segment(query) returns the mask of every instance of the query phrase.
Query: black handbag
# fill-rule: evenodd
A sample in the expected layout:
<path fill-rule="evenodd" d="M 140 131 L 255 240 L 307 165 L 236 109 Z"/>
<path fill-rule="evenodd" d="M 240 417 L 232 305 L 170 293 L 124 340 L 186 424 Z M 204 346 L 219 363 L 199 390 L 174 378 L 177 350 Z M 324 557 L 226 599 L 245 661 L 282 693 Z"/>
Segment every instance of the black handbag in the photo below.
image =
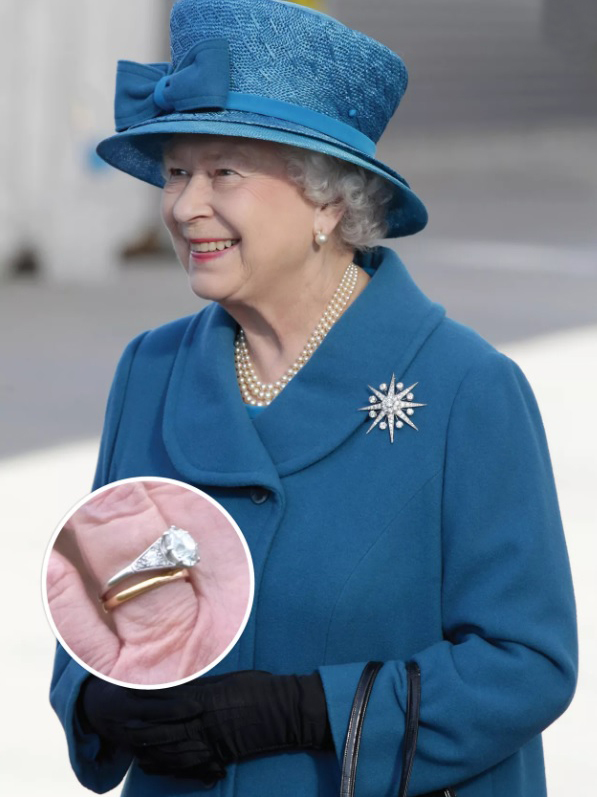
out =
<path fill-rule="evenodd" d="M 382 666 L 382 662 L 369 662 L 365 667 L 358 683 L 351 711 L 346 741 L 343 756 L 340 792 L 340 797 L 354 797 L 359 750 L 363 724 L 368 703 L 375 679 Z M 421 672 L 416 662 L 412 661 L 406 664 L 408 686 L 402 774 L 397 797 L 407 797 L 417 743 L 421 694 Z M 422 796 L 426 797 L 456 797 L 456 794 L 450 787 Z"/>

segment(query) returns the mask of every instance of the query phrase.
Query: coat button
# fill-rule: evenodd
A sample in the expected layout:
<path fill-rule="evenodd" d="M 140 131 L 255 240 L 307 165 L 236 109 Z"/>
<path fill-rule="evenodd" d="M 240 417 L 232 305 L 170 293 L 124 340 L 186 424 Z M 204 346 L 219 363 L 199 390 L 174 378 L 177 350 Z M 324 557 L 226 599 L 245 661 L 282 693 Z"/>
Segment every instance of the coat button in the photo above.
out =
<path fill-rule="evenodd" d="M 261 487 L 252 487 L 250 493 L 251 499 L 254 503 L 258 505 L 263 503 L 268 500 L 270 493 L 268 489 Z"/>

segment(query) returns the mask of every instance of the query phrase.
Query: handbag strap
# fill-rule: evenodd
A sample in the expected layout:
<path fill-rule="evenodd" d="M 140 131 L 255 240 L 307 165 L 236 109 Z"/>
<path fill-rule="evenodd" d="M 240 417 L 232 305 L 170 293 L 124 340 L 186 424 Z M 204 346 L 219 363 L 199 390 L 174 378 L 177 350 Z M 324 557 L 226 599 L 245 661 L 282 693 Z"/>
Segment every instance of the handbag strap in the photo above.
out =
<path fill-rule="evenodd" d="M 370 661 L 365 665 L 357 686 L 351 710 L 343 757 L 340 791 L 340 797 L 353 797 L 355 791 L 356 773 L 364 717 L 375 678 L 382 666 L 381 662 Z"/>
<path fill-rule="evenodd" d="M 418 737 L 419 720 L 421 696 L 421 673 L 418 664 L 413 661 L 409 661 L 406 666 L 407 676 L 407 706 L 405 722 L 405 730 L 403 746 L 403 764 L 400 785 L 398 793 L 399 797 L 407 797 L 409 783 L 413 767 Z"/>
<path fill-rule="evenodd" d="M 358 759 L 363 724 L 366 710 L 375 679 L 382 666 L 382 662 L 368 662 L 363 670 L 357 686 L 351 710 L 343 756 L 340 791 L 340 797 L 354 797 Z M 407 797 L 408 787 L 413 765 L 417 742 L 421 693 L 420 670 L 417 664 L 411 661 L 406 664 L 408 690 L 403 751 L 403 766 L 398 797 Z"/>

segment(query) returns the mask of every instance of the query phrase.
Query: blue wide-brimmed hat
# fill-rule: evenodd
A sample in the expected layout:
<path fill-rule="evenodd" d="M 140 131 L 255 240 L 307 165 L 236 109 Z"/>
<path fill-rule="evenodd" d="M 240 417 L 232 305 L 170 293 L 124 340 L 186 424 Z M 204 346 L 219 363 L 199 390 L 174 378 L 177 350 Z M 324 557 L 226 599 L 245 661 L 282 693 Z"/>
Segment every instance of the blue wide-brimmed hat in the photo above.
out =
<path fill-rule="evenodd" d="M 427 210 L 403 177 L 375 158 L 377 143 L 404 94 L 408 79 L 406 67 L 400 57 L 382 44 L 324 14 L 282 0 L 180 0 L 173 6 L 170 22 L 172 63 L 141 64 L 129 61 L 118 61 L 115 104 L 116 135 L 101 141 L 96 151 L 106 162 L 138 178 L 160 187 L 164 184 L 161 168 L 163 142 L 173 134 L 189 133 L 237 136 L 282 143 L 334 156 L 387 178 L 395 190 L 387 211 L 388 238 L 416 233 L 427 224 Z"/>

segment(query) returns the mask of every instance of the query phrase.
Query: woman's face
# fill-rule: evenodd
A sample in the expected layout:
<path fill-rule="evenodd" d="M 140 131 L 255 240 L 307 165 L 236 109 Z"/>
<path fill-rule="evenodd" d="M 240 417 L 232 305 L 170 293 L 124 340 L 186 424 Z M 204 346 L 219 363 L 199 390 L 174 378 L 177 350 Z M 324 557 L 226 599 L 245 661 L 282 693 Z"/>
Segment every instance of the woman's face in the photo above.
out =
<path fill-rule="evenodd" d="M 304 198 L 299 188 L 288 179 L 284 160 L 275 144 L 241 138 L 201 135 L 178 135 L 172 140 L 164 156 L 165 185 L 162 194 L 162 215 L 178 257 L 188 274 L 192 290 L 203 298 L 220 302 L 257 304 L 282 285 L 293 286 L 293 275 L 300 280 L 300 273 L 315 256 L 313 237 L 316 229 L 318 209 Z"/>

